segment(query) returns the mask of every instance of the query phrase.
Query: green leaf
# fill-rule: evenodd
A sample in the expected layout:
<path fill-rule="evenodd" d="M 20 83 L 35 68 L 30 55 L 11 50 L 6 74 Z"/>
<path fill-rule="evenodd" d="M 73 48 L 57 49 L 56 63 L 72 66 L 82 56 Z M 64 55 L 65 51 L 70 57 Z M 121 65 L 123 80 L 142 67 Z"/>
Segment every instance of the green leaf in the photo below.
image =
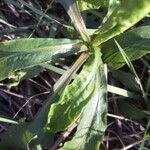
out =
<path fill-rule="evenodd" d="M 140 146 L 139 150 L 143 150 L 144 149 L 145 141 L 144 139 L 147 138 L 149 138 L 150 140 L 150 120 L 148 120 L 147 126 L 145 131 L 144 136 Z"/>
<path fill-rule="evenodd" d="M 51 132 L 56 132 L 61 131 L 67 128 L 72 124 L 74 123 L 81 113 L 83 109 L 88 102 L 91 98 L 92 94 L 94 90 L 94 86 L 95 74 L 97 70 L 101 63 L 100 59 L 100 51 L 101 50 L 97 49 L 94 54 L 91 55 L 89 60 L 84 66 L 81 72 L 74 80 L 71 84 L 66 87 L 62 96 L 58 102 L 58 103 L 53 104 L 51 108 L 48 116 L 48 120 L 46 125 L 46 129 Z"/>
<path fill-rule="evenodd" d="M 79 32 L 81 36 L 84 41 L 89 42 L 90 40 L 90 38 L 86 29 L 84 22 L 82 18 L 79 10 L 78 7 L 76 0 L 56 0 L 61 3 L 66 10 L 77 31 Z"/>
<path fill-rule="evenodd" d="M 138 76 L 134 67 L 128 56 L 126 54 L 120 45 L 119 45 L 117 41 L 115 40 L 116 45 L 117 45 L 119 50 L 123 57 L 131 72 L 135 77 L 135 79 L 137 82 L 140 88 L 141 92 L 146 104 L 148 109 L 150 109 L 150 104 L 147 96 L 142 84 L 139 77 Z"/>
<path fill-rule="evenodd" d="M 142 96 L 141 95 L 137 95 L 136 93 L 126 90 L 122 88 L 116 87 L 108 84 L 107 87 L 107 91 L 111 93 L 112 93 L 126 97 L 131 98 L 137 100 L 137 99 L 140 100 L 142 99 Z M 42 65 L 42 66 L 55 72 L 61 74 L 62 74 L 66 71 L 64 69 L 60 69 L 60 68 L 45 64 L 46 65 Z M 78 74 L 73 74 L 72 77 L 73 80 L 77 75 Z"/>
<path fill-rule="evenodd" d="M 82 44 L 80 40 L 59 39 L 53 39 L 37 38 L 35 39 L 22 39 L 14 40 L 3 42 L 0 43 L 0 69 L 1 71 L 0 76 L 0 80 L 3 80 L 17 70 L 26 68 L 41 64 L 42 63 L 57 59 L 57 58 L 67 56 L 79 51 L 82 51 L 87 50 L 86 46 Z"/>
<path fill-rule="evenodd" d="M 101 3 L 101 0 L 91 0 L 93 1 L 89 0 L 81 0 L 83 1 L 79 0 L 78 1 L 79 9 L 82 11 L 90 9 L 98 9 L 101 5 L 102 1 Z"/>
<path fill-rule="evenodd" d="M 16 86 L 23 80 L 24 80 L 38 76 L 40 74 L 41 68 L 40 66 L 33 66 L 35 67 L 31 67 L 24 69 L 23 69 L 19 71 L 14 72 L 11 76 L 8 77 L 14 80 L 12 83 L 9 83 L 10 86 Z"/>
<path fill-rule="evenodd" d="M 10 148 L 23 150 L 28 148 L 29 150 L 29 147 L 34 148 L 38 145 L 43 146 L 41 147 L 45 148 L 53 143 L 54 138 L 54 134 L 50 133 L 48 134 L 44 132 L 43 128 L 46 122 L 47 118 L 48 111 L 51 106 L 51 104 L 57 101 L 66 85 L 70 82 L 73 71 L 76 73 L 76 72 L 85 60 L 86 56 L 83 54 L 74 64 L 71 68 L 66 71 L 62 76 L 55 84 L 53 88 L 52 87 L 50 97 L 48 100 L 38 112 L 34 118 L 34 120 L 33 121 L 29 123 L 19 124 L 18 126 L 14 125 L 9 128 L 9 130 L 1 135 L 2 138 L 0 144 L 0 149 L 10 149 Z"/>
<path fill-rule="evenodd" d="M 144 26 L 122 34 L 116 37 L 115 38 L 124 50 L 125 52 L 128 56 L 130 60 L 134 60 L 139 58 L 148 53 L 150 53 L 150 26 Z M 101 50 L 102 48 L 102 58 L 105 63 L 107 63 L 110 70 L 115 70 L 121 67 L 125 64 L 125 61 L 120 52 L 119 50 L 118 52 L 118 48 L 114 41 L 114 39 L 111 39 L 103 44 Z"/>
<path fill-rule="evenodd" d="M 106 118 L 107 114 L 106 92 L 108 90 L 106 89 L 107 85 L 106 80 L 104 72 L 102 68 L 102 66 L 100 66 L 100 73 L 98 69 L 98 71 L 96 75 L 95 85 L 96 87 L 93 94 L 91 99 L 82 114 L 79 126 L 78 127 L 75 135 L 72 140 L 64 144 L 63 148 L 60 149 L 64 150 L 66 149 L 83 150 L 99 150 L 99 146 L 100 144 L 103 140 L 104 134 L 107 124 Z"/>
<path fill-rule="evenodd" d="M 127 97 L 137 100 L 137 99 L 140 100 L 142 99 L 142 96 L 136 94 L 130 91 L 117 87 L 113 86 L 108 84 L 107 87 L 107 91 L 111 93 L 112 93 L 126 97 Z M 45 64 L 43 65 L 42 66 L 55 72 L 61 74 L 62 74 L 66 71 L 64 69 L 60 69 L 60 68 Z M 73 74 L 72 77 L 73 80 L 77 75 L 78 74 Z"/>
<path fill-rule="evenodd" d="M 111 93 L 112 93 L 126 97 L 127 97 L 137 100 L 137 99 L 140 100 L 142 99 L 142 96 L 141 95 L 137 95 L 136 93 L 126 90 L 122 88 L 116 87 L 108 84 L 107 87 L 107 91 Z M 66 71 L 64 69 L 60 69 L 60 68 L 45 64 L 43 65 L 42 66 L 55 72 L 61 74 L 62 74 Z M 72 77 L 73 80 L 77 75 L 78 74 L 73 74 Z"/>
<path fill-rule="evenodd" d="M 108 10 L 107 14 L 104 19 L 103 22 L 105 22 L 109 17 L 115 9 L 120 3 L 120 1 L 118 0 L 108 0 Z"/>
<path fill-rule="evenodd" d="M 50 134 L 48 135 L 43 131 L 44 119 L 46 119 L 46 117 L 44 115 L 42 116 L 30 123 L 25 123 L 23 124 L 21 123 L 17 125 L 13 125 L 9 127 L 8 131 L 4 132 L 1 136 L 0 147 L 0 149 L 6 150 L 4 149 L 15 149 L 24 150 L 28 148 L 26 147 L 29 147 L 30 142 L 36 139 L 38 144 L 42 145 L 42 147 L 49 145 L 51 145 L 54 140 L 54 134 Z M 48 139 L 49 139 L 46 145 L 44 144 L 46 143 L 42 143 L 42 137 L 43 139 L 45 135 Z M 39 112 L 42 113 L 44 112 Z"/>
<path fill-rule="evenodd" d="M 135 76 L 128 72 L 126 72 L 121 70 L 118 70 L 111 72 L 112 76 L 118 81 L 120 81 L 121 84 L 122 82 L 122 86 L 123 84 L 126 88 L 127 89 L 138 92 L 140 91 L 140 89 L 139 85 L 135 79 Z"/>
<path fill-rule="evenodd" d="M 138 108 L 134 106 L 129 104 L 128 102 L 124 101 L 118 101 L 118 103 L 119 107 L 118 107 L 120 112 L 121 112 L 122 115 L 130 119 L 133 119 L 140 120 L 148 117 L 148 114 L 142 110 L 141 110 Z"/>
<path fill-rule="evenodd" d="M 103 43 L 117 35 L 123 32 L 131 27 L 144 17 L 144 16 L 150 12 L 150 4 L 149 0 L 122 0 L 120 4 L 113 12 L 109 17 L 105 23 L 97 30 L 93 36 L 92 41 L 93 39 L 92 43 L 93 45 L 98 46 Z"/>

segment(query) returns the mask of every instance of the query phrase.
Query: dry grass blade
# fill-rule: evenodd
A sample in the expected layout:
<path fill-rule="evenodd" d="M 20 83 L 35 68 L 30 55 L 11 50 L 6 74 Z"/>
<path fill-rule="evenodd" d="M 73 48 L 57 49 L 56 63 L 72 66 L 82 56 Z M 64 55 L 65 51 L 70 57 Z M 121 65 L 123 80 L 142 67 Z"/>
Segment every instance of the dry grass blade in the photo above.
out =
<path fill-rule="evenodd" d="M 13 124 L 18 124 L 18 122 L 13 120 L 4 118 L 5 117 L 0 117 L 0 122 L 3 122 Z"/>
<path fill-rule="evenodd" d="M 133 143 L 129 145 L 122 149 L 120 150 L 126 150 L 130 149 L 136 145 L 137 145 L 144 141 L 150 140 L 150 138 L 145 138 L 141 140 Z"/>

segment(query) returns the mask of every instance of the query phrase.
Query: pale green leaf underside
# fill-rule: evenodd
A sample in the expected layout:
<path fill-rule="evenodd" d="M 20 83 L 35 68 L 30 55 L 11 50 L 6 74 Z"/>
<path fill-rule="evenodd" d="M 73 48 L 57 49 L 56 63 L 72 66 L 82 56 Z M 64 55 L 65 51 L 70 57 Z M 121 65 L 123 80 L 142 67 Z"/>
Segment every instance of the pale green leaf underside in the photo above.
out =
<path fill-rule="evenodd" d="M 106 100 L 106 88 L 107 86 L 104 72 L 101 65 L 101 67 L 100 72 L 97 72 L 95 83 L 95 87 L 96 87 L 92 96 L 92 98 L 89 102 L 84 111 L 81 117 L 80 123 L 78 127 L 75 135 L 72 140 L 66 143 L 65 143 L 63 148 L 60 149 L 65 150 L 65 149 L 80 150 L 99 150 L 99 146 L 100 144 L 103 140 L 103 138 L 107 123 L 106 122 L 107 107 Z"/>
<path fill-rule="evenodd" d="M 14 40 L 3 42 L 0 43 L 0 71 L 1 69 L 0 80 L 1 80 L 7 77 L 17 70 L 41 64 L 42 63 L 57 59 L 57 58 L 67 56 L 79 51 L 82 51 L 87 50 L 86 46 L 82 45 L 80 40 L 59 39 L 52 39 L 38 38 L 34 39 L 30 38 L 32 39 L 22 39 Z"/>
<path fill-rule="evenodd" d="M 83 109 L 88 102 L 90 100 L 95 87 L 94 86 L 95 74 L 97 69 L 101 63 L 100 52 L 99 48 L 96 52 L 95 50 L 95 54 L 91 55 L 89 60 L 88 61 L 84 66 L 81 72 L 74 80 L 70 85 L 66 87 L 62 96 L 58 102 L 58 103 L 53 104 L 50 110 L 48 117 L 47 126 L 46 124 L 46 129 L 51 132 L 56 132 L 61 131 L 67 128 L 73 123 L 74 123 L 81 113 Z"/>
<path fill-rule="evenodd" d="M 93 39 L 92 43 L 97 46 L 103 43 L 117 35 L 123 32 L 131 27 L 140 20 L 147 14 L 150 12 L 150 1 L 148 0 L 122 0 L 120 4 L 113 12 L 109 17 L 105 23 L 96 31 L 93 37 Z"/>
<path fill-rule="evenodd" d="M 122 47 L 129 58 L 130 60 L 134 60 L 139 58 L 148 53 L 150 53 L 150 26 L 144 26 L 122 34 L 114 38 L 121 46 Z M 103 52 L 102 58 L 104 62 L 108 64 L 109 68 L 109 69 L 113 70 L 117 69 L 121 67 L 125 64 L 125 60 L 123 58 L 114 41 L 114 39 L 112 39 L 102 45 L 102 54 Z"/>

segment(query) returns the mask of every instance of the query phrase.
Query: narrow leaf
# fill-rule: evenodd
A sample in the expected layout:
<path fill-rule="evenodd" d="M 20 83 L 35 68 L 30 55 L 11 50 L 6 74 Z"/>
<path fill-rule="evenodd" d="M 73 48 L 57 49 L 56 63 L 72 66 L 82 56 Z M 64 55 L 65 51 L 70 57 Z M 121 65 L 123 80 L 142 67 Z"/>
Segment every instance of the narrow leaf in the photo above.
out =
<path fill-rule="evenodd" d="M 4 117 L 0 117 L 0 122 L 2 122 L 14 124 L 18 124 L 18 122 L 10 119 L 8 119 Z"/>
<path fill-rule="evenodd" d="M 87 42 L 90 41 L 90 38 L 86 29 L 84 22 L 82 18 L 79 10 L 78 7 L 76 0 L 56 0 L 61 3 L 66 10 L 71 19 L 71 20 L 73 23 L 76 29 L 80 34 L 82 36 L 83 40 Z"/>
<path fill-rule="evenodd" d="M 126 97 L 127 97 L 131 98 L 140 100 L 143 98 L 139 95 L 138 95 L 135 93 L 122 88 L 116 87 L 108 84 L 107 87 L 108 92 L 109 92 L 119 95 Z M 57 73 L 62 74 L 66 71 L 63 69 L 61 69 L 57 67 L 55 67 L 55 71 L 53 67 L 52 69 L 51 66 L 47 65 L 41 65 L 44 66 L 46 68 L 51 70 Z M 74 78 L 78 75 L 77 74 L 73 74 L 72 79 L 76 79 Z"/>
<path fill-rule="evenodd" d="M 144 134 L 143 141 L 141 143 L 139 150 L 143 150 L 144 148 L 145 142 L 144 138 L 149 138 L 150 140 L 150 120 L 148 120 L 147 126 Z"/>
<path fill-rule="evenodd" d="M 137 82 L 139 86 L 144 99 L 146 104 L 148 108 L 150 108 L 150 104 L 147 96 L 140 80 L 140 79 L 137 74 L 134 68 L 134 67 L 131 62 L 129 58 L 126 54 L 122 48 L 117 42 L 116 40 L 115 42 L 118 47 L 120 51 L 128 66 L 133 75 L 134 75 Z"/>
<path fill-rule="evenodd" d="M 34 120 L 33 121 L 29 123 L 19 124 L 18 126 L 14 125 L 9 128 L 9 130 L 1 135 L 2 138 L 0 144 L 0 149 L 22 149 L 26 149 L 30 147 L 32 147 L 32 148 L 38 144 L 39 145 L 43 147 L 41 148 L 45 148 L 51 145 L 54 139 L 54 134 L 50 133 L 48 134 L 44 132 L 43 128 L 46 122 L 47 118 L 48 111 L 52 103 L 53 103 L 58 100 L 58 99 L 66 85 L 70 82 L 71 78 L 70 78 L 74 71 L 75 73 L 85 61 L 87 59 L 87 55 L 83 53 L 79 58 L 73 65 L 72 67 L 67 70 L 55 84 L 53 88 L 52 88 L 50 92 L 51 92 L 50 96 L 48 99 L 48 100 L 38 112 L 34 118 Z"/>
<path fill-rule="evenodd" d="M 135 76 L 128 72 L 126 72 L 121 70 L 117 70 L 112 72 L 111 73 L 113 77 L 114 78 L 118 81 L 121 81 L 119 82 L 123 84 L 121 85 L 124 85 L 126 89 L 133 90 L 131 91 L 139 92 L 140 90 L 140 88 L 136 80 L 135 81 Z"/>
<path fill-rule="evenodd" d="M 61 131 L 67 128 L 72 124 L 74 123 L 81 113 L 83 109 L 88 102 L 91 98 L 92 94 L 94 90 L 94 86 L 95 74 L 97 70 L 97 69 L 100 65 L 101 61 L 100 60 L 100 49 L 96 50 L 94 55 L 91 55 L 89 60 L 84 66 L 81 72 L 74 80 L 69 86 L 67 86 L 62 96 L 58 102 L 58 103 L 53 104 L 50 110 L 48 117 L 47 126 L 46 124 L 46 129 L 51 132 L 56 132 Z"/>
<path fill-rule="evenodd" d="M 148 114 L 146 113 L 142 110 L 141 110 L 138 108 L 134 106 L 129 104 L 128 102 L 121 100 L 122 101 L 118 101 L 119 111 L 122 115 L 130 119 L 135 119 L 133 120 L 137 119 L 135 120 L 140 120 L 148 117 Z"/>
<path fill-rule="evenodd" d="M 150 12 L 150 4 L 149 0 L 122 0 L 120 4 L 113 12 L 109 17 L 105 23 L 97 30 L 93 36 L 93 42 L 92 40 L 93 45 L 98 46 L 103 43 L 117 35 L 123 32 L 131 27 L 144 17 L 144 16 Z"/>
<path fill-rule="evenodd" d="M 101 65 L 100 72 L 98 71 L 96 75 L 95 85 L 96 87 L 93 94 L 91 99 L 85 109 L 81 117 L 80 123 L 78 127 L 75 135 L 72 140 L 66 143 L 65 144 L 63 148 L 60 149 L 64 150 L 66 149 L 85 150 L 99 150 L 99 146 L 100 144 L 103 140 L 104 134 L 106 127 L 107 124 L 106 119 L 107 112 L 106 93 L 107 89 L 105 88 L 107 87 L 105 75 Z"/>
<path fill-rule="evenodd" d="M 125 52 L 128 56 L 130 60 L 134 60 L 139 58 L 148 53 L 150 53 L 150 26 L 144 26 L 122 34 L 116 37 L 115 38 L 120 45 L 121 45 Z M 115 70 L 121 67 L 125 64 L 125 61 L 120 52 L 119 50 L 118 52 L 118 48 L 114 41 L 114 39 L 113 39 L 106 42 L 102 45 L 102 54 L 103 52 L 102 58 L 105 63 L 107 63 L 110 70 Z"/>
<path fill-rule="evenodd" d="M 0 80 L 1 80 L 7 77 L 17 70 L 38 65 L 42 63 L 57 59 L 57 58 L 62 57 L 73 54 L 76 52 L 81 51 L 87 50 L 86 46 L 82 44 L 80 40 L 59 39 L 47 39 L 38 38 L 34 39 L 22 39 L 14 40 L 3 42 L 0 43 L 0 69 L 1 71 L 0 76 Z"/>
<path fill-rule="evenodd" d="M 125 89 L 124 89 L 110 85 L 107 85 L 108 91 L 109 92 L 119 95 L 126 97 L 127 97 L 140 100 L 143 98 L 141 96 L 134 93 Z"/>

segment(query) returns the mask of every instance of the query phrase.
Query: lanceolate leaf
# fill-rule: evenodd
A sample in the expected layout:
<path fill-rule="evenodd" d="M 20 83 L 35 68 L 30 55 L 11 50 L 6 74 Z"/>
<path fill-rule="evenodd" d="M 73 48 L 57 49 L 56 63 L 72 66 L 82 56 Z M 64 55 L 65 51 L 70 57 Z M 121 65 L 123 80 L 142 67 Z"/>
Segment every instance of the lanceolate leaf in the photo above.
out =
<path fill-rule="evenodd" d="M 148 53 L 150 53 L 150 26 L 144 26 L 122 34 L 116 37 L 115 38 L 122 47 L 123 48 L 125 52 L 128 56 L 130 60 L 134 60 L 139 58 Z M 120 52 L 119 50 L 118 52 L 118 48 L 114 41 L 114 39 L 113 39 L 106 42 L 102 45 L 102 54 L 103 52 L 102 58 L 104 62 L 108 64 L 109 68 L 109 69 L 114 70 L 119 68 L 125 64 L 125 61 Z"/>
<path fill-rule="evenodd" d="M 96 86 L 93 94 L 91 99 L 85 109 L 81 117 L 80 123 L 78 127 L 75 135 L 72 140 L 66 143 L 62 149 L 63 150 L 67 149 L 82 150 L 99 150 L 99 146 L 100 144 L 103 140 L 103 138 L 107 123 L 106 122 L 107 107 L 106 100 L 106 85 L 107 87 L 105 75 L 101 65 L 100 72 L 97 72 L 96 76 L 95 85 Z"/>
<path fill-rule="evenodd" d="M 139 120 L 145 118 L 149 117 L 148 116 L 148 114 L 142 110 L 141 110 L 134 106 L 129 104 L 128 102 L 121 100 L 122 101 L 118 101 L 119 111 L 122 115 L 130 119 L 134 119 Z"/>
<path fill-rule="evenodd" d="M 83 109 L 88 102 L 90 100 L 93 93 L 95 87 L 94 86 L 95 74 L 97 70 L 101 63 L 100 58 L 100 49 L 96 50 L 94 55 L 91 55 L 89 60 L 84 66 L 81 72 L 74 80 L 69 86 L 67 86 L 61 98 L 58 102 L 58 103 L 53 104 L 50 110 L 48 117 L 47 126 L 46 124 L 46 129 L 51 132 L 56 132 L 61 131 L 67 128 L 73 123 L 74 123 L 81 113 Z"/>
<path fill-rule="evenodd" d="M 138 91 L 139 93 L 140 89 L 140 88 L 136 80 L 135 81 L 135 76 L 130 73 L 131 72 L 126 72 L 121 70 L 117 70 L 112 72 L 111 71 L 113 78 L 114 78 L 118 81 L 122 83 L 125 87 L 125 88 L 130 90 L 133 91 Z"/>
<path fill-rule="evenodd" d="M 70 55 L 78 51 L 82 51 L 87 50 L 86 46 L 82 44 L 80 40 L 59 39 L 43 39 L 37 38 L 35 39 L 25 39 L 13 40 L 0 43 L 0 71 L 1 69 L 0 80 L 1 80 L 7 77 L 13 72 L 17 70 L 41 64 L 42 63 L 57 59 L 57 58 L 65 56 Z"/>
<path fill-rule="evenodd" d="M 48 148 L 53 142 L 54 138 L 54 134 L 50 133 L 48 134 L 44 132 L 43 128 L 46 122 L 47 118 L 46 116 L 47 116 L 51 104 L 57 101 L 63 90 L 70 81 L 71 79 L 71 75 L 76 72 L 79 68 L 85 61 L 87 58 L 87 54 L 85 54 L 83 53 L 79 58 L 73 65 L 73 66 L 64 73 L 60 79 L 56 82 L 51 91 L 50 97 L 49 99 L 38 112 L 34 118 L 34 120 L 33 121 L 29 123 L 19 124 L 18 126 L 14 125 L 10 127 L 8 131 L 2 134 L 1 137 L 2 137 L 0 143 L 0 149 L 17 149 L 21 150 L 30 149 L 37 149 L 34 147 L 39 146 L 43 147 L 40 149 Z"/>
<path fill-rule="evenodd" d="M 66 10 L 71 19 L 71 20 L 75 26 L 77 31 L 79 31 L 79 32 L 82 37 L 84 41 L 89 42 L 90 40 L 90 38 L 87 31 L 83 20 L 79 11 L 76 0 L 56 0 L 61 3 Z"/>
<path fill-rule="evenodd" d="M 117 45 L 120 52 L 125 60 L 125 61 L 129 68 L 132 74 L 134 75 L 135 79 L 137 82 L 139 86 L 144 99 L 146 104 L 148 108 L 150 108 L 150 104 L 147 96 L 144 89 L 142 84 L 141 83 L 140 79 L 137 74 L 135 69 L 129 58 L 124 51 L 117 41 L 115 40 L 116 45 Z"/>
<path fill-rule="evenodd" d="M 93 37 L 93 39 L 92 43 L 97 46 L 106 41 L 123 32 L 132 26 L 140 20 L 147 14 L 150 12 L 150 1 L 148 0 L 122 0 L 120 4 L 113 12 L 107 20 L 95 33 Z"/>

